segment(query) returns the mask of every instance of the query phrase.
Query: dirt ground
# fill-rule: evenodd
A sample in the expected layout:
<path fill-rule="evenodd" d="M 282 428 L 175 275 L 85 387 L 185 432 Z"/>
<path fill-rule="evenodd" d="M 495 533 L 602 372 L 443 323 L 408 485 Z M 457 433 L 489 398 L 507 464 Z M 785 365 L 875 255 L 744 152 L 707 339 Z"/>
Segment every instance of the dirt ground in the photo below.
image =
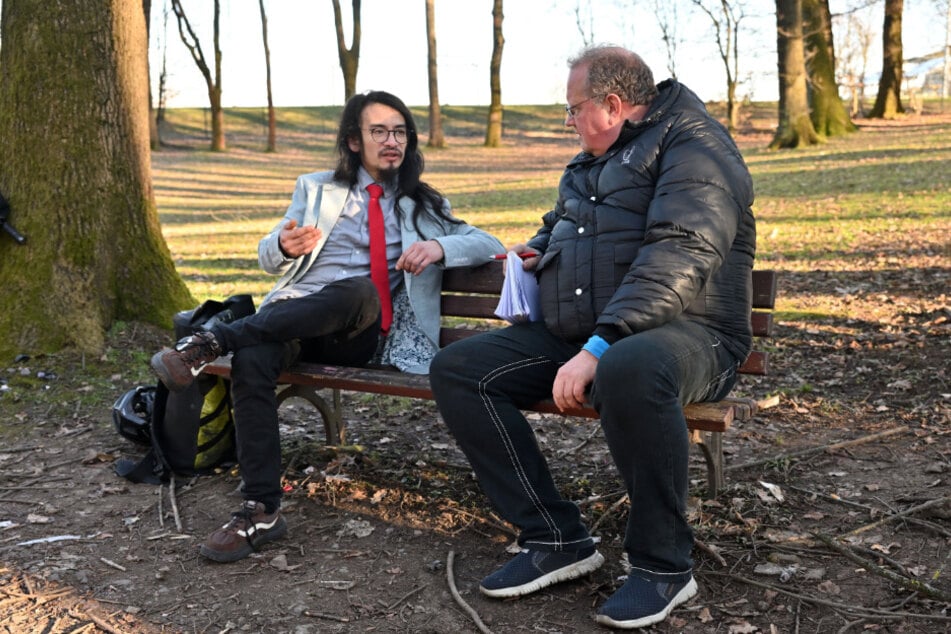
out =
<path fill-rule="evenodd" d="M 346 394 L 349 447 L 327 449 L 314 412 L 294 401 L 283 407 L 288 538 L 234 565 L 211 564 L 197 555 L 198 545 L 238 504 L 236 472 L 178 482 L 175 489 L 130 483 L 112 473 L 114 460 L 142 453 L 115 433 L 109 416 L 112 399 L 148 378 L 144 362 L 152 351 L 169 342 L 167 333 L 130 323 L 112 333 L 108 352 L 95 360 L 66 355 L 6 361 L 0 371 L 0 632 L 497 632 L 593 632 L 595 608 L 619 585 L 621 533 L 629 509 L 596 422 L 538 416 L 538 437 L 567 496 L 577 501 L 601 541 L 607 563 L 593 575 L 519 600 L 495 601 L 480 596 L 478 580 L 506 561 L 514 533 L 490 508 L 430 402 Z M 753 422 L 732 428 L 725 436 L 728 487 L 714 500 L 706 499 L 703 461 L 694 451 L 692 520 L 698 541 L 695 556 L 700 593 L 652 632 L 951 632 L 951 424 L 949 272 L 947 253 L 918 249 L 921 236 L 905 235 L 868 253 L 868 270 L 782 272 L 780 294 L 806 305 L 815 296 L 849 303 L 851 318 L 779 321 L 769 377 L 742 379 L 739 392 L 769 401 Z M 904 266 L 879 266 L 896 257 Z"/>

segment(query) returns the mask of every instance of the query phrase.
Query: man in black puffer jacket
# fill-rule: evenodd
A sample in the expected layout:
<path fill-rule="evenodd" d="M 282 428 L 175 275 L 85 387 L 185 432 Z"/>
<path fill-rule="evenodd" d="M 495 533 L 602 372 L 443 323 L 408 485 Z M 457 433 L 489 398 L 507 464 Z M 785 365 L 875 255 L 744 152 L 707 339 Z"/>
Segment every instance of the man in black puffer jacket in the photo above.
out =
<path fill-rule="evenodd" d="M 651 71 L 636 54 L 618 47 L 591 47 L 569 63 L 566 125 L 577 130 L 582 150 L 565 168 L 554 209 L 544 216 L 542 229 L 526 244 L 513 247 L 518 253 L 535 252 L 523 265 L 538 275 L 544 321 L 519 324 L 453 344 L 439 352 L 431 367 L 431 383 L 443 418 L 475 470 L 481 486 L 500 514 L 519 528 L 520 554 L 481 582 L 481 591 L 491 597 L 515 597 L 592 572 L 604 562 L 575 505 L 559 494 L 530 426 L 518 408 L 550 396 L 561 409 L 581 405 L 587 397 L 599 412 L 606 440 L 632 503 L 623 547 L 632 568 L 627 580 L 598 611 L 597 621 L 607 626 L 629 629 L 657 623 L 698 591 L 692 576 L 693 535 L 685 516 L 688 487 L 688 431 L 681 407 L 687 403 L 721 399 L 729 392 L 750 349 L 751 274 L 755 249 L 752 182 L 746 165 L 726 129 L 710 116 L 696 95 L 672 79 L 655 86 Z"/>

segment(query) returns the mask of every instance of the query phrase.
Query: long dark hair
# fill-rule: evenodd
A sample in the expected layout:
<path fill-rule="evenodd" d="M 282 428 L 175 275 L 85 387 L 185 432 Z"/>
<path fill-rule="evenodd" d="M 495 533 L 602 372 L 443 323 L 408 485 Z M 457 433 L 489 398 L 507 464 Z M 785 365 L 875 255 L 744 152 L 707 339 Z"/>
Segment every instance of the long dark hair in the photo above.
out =
<path fill-rule="evenodd" d="M 410 111 L 401 99 L 386 91 L 369 91 L 351 97 L 346 104 L 341 116 L 336 145 L 338 160 L 333 179 L 348 183 L 351 187 L 357 182 L 361 159 L 360 154 L 350 149 L 349 141 L 354 138 L 362 139 L 360 126 L 362 112 L 369 104 L 378 103 L 389 107 L 399 112 L 406 122 L 407 138 L 403 161 L 398 170 L 398 187 L 397 202 L 405 195 L 416 203 L 412 218 L 414 228 L 422 235 L 417 222 L 420 213 L 429 213 L 453 223 L 463 223 L 458 219 L 453 217 L 443 207 L 443 195 L 433 187 L 420 179 L 424 169 L 424 158 L 418 147 L 418 136 L 415 121 Z M 398 203 L 396 209 L 398 214 L 400 209 Z"/>

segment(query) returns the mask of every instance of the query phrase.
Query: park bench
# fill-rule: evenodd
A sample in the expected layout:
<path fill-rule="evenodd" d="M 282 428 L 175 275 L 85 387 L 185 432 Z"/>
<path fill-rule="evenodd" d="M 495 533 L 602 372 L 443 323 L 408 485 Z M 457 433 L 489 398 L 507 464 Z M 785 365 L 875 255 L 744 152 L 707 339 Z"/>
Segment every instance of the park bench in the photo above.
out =
<path fill-rule="evenodd" d="M 427 375 L 403 373 L 390 368 L 360 368 L 311 363 L 296 363 L 279 376 L 279 404 L 292 397 L 304 398 L 321 413 L 328 445 L 340 445 L 345 443 L 345 425 L 342 413 L 341 392 L 346 391 L 433 400 Z M 441 345 L 445 346 L 486 329 L 506 324 L 494 316 L 503 280 L 503 262 L 490 262 L 480 267 L 448 269 L 443 274 L 441 309 L 444 324 L 441 333 Z M 748 421 L 756 413 L 757 403 L 754 399 L 730 397 L 718 402 L 688 404 L 684 409 L 692 442 L 700 447 L 706 463 L 709 495 L 714 496 L 725 484 L 724 475 L 722 435 L 734 422 Z M 754 349 L 739 370 L 742 374 L 765 375 L 768 370 L 768 352 L 763 349 L 764 338 L 771 336 L 773 317 L 772 313 L 777 291 L 775 271 L 753 271 L 753 308 L 751 319 L 754 336 Z M 590 406 L 560 412 L 550 399 L 534 404 L 528 411 L 597 419 L 599 414 Z M 224 357 L 204 367 L 204 372 L 230 378 L 230 357 Z M 320 390 L 330 390 L 329 399 L 320 394 Z"/>

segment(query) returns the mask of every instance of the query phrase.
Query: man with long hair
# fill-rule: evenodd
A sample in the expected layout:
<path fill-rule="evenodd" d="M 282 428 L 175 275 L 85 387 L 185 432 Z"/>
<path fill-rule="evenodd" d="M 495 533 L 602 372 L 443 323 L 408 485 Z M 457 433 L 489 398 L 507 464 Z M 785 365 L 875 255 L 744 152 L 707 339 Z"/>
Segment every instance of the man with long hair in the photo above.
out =
<path fill-rule="evenodd" d="M 202 366 L 225 354 L 233 354 L 231 376 L 238 459 L 243 483 L 244 502 L 228 523 L 211 534 L 199 548 L 203 557 L 226 563 L 244 558 L 264 544 L 283 537 L 288 529 L 281 511 L 281 453 L 275 390 L 279 373 L 296 359 L 355 366 L 373 361 L 424 374 L 438 348 L 440 322 L 439 299 L 443 268 L 480 265 L 505 249 L 496 238 L 453 217 L 447 199 L 421 179 L 424 166 L 413 116 L 402 101 L 390 93 L 375 91 L 353 96 L 343 108 L 336 146 L 339 161 L 335 170 L 300 175 L 285 217 L 259 243 L 259 263 L 266 272 L 281 275 L 256 314 L 228 323 L 216 323 L 179 341 L 174 348 L 157 352 L 150 363 L 161 380 L 173 391 L 186 389 Z M 383 217 L 379 231 L 380 259 L 372 257 L 374 210 Z M 379 288 L 374 281 L 373 260 L 385 266 Z"/>

